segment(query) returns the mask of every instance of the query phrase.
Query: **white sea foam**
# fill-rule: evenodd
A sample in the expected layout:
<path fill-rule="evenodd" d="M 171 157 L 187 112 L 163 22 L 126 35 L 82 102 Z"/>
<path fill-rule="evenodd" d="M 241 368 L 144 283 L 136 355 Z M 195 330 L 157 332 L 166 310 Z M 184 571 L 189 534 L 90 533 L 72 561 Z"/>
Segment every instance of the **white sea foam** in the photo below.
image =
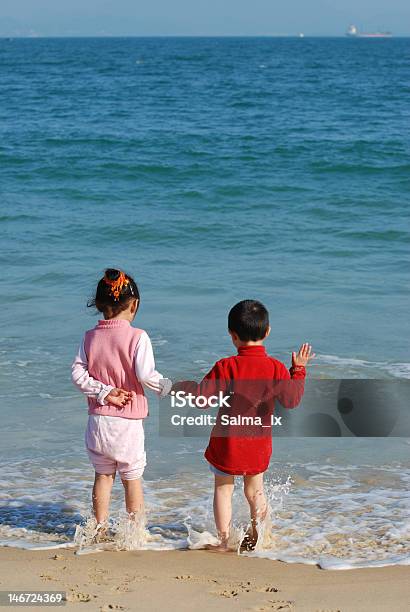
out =
<path fill-rule="evenodd" d="M 332 462 L 317 462 L 284 465 L 280 476 L 278 463 L 273 465 L 266 478 L 266 489 L 271 511 L 271 520 L 259 524 L 260 537 L 255 551 L 245 554 L 292 562 L 317 564 L 326 569 L 408 564 L 410 557 L 410 466 L 398 462 L 382 465 L 342 465 Z M 90 516 L 90 493 L 92 482 L 87 477 L 88 466 L 65 467 L 63 458 L 60 463 L 46 466 L 31 461 L 30 470 L 23 471 L 21 462 L 9 463 L 7 475 L 2 482 L 3 497 L 0 506 L 0 544 L 28 548 L 45 548 L 76 545 L 81 554 L 105 550 L 202 548 L 216 542 L 212 508 L 212 475 L 206 470 L 171 475 L 167 478 L 145 482 L 147 522 L 130 521 L 123 510 L 123 490 L 118 484 L 114 489 L 110 527 L 113 538 L 104 542 L 94 542 L 95 521 Z M 236 550 L 249 525 L 248 507 L 244 498 L 241 482 L 238 477 L 234 494 L 234 527 L 230 544 Z M 32 485 L 41 477 L 42 488 Z"/>
<path fill-rule="evenodd" d="M 358 377 L 371 378 L 388 377 L 410 379 L 410 363 L 406 362 L 372 361 L 351 357 L 342 357 L 334 355 L 324 354 L 318 354 L 313 362 L 315 375 L 320 374 L 329 374 L 329 370 L 332 369 L 332 377 L 337 376 L 341 378 Z"/>

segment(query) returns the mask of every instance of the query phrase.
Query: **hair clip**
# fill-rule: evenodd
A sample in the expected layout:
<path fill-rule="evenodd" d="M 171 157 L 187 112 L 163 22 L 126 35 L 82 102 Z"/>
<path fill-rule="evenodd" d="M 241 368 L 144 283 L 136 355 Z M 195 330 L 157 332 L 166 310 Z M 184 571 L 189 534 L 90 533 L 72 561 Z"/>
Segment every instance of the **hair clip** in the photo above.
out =
<path fill-rule="evenodd" d="M 126 278 L 125 273 L 121 271 L 118 278 L 115 280 L 109 280 L 105 274 L 104 279 L 105 283 L 111 287 L 111 291 L 110 292 L 113 297 L 115 301 L 118 301 L 123 288 L 126 286 L 128 286 L 130 281 Z"/>

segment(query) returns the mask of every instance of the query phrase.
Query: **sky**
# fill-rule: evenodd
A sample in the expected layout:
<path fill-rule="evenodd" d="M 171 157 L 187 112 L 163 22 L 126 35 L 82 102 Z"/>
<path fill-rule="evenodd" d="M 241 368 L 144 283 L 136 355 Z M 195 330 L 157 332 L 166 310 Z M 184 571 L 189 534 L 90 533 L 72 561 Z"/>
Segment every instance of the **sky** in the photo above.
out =
<path fill-rule="evenodd" d="M 86 36 L 109 35 L 160 36 L 235 35 L 292 35 L 302 31 L 306 35 L 343 35 L 350 23 L 366 31 L 389 30 L 396 35 L 410 35 L 410 0 L 405 0 L 0 0 L 0 35 Z"/>

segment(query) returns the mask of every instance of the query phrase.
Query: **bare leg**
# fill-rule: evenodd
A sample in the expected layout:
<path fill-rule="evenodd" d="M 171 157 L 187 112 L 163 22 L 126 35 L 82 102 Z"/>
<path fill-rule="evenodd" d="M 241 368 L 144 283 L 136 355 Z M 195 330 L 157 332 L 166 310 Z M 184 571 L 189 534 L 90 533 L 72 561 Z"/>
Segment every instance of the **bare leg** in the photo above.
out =
<path fill-rule="evenodd" d="M 125 497 L 126 509 L 129 514 L 139 514 L 143 511 L 144 507 L 144 499 L 141 479 L 127 480 L 123 479 L 122 482 L 125 492 Z"/>
<path fill-rule="evenodd" d="M 266 517 L 267 509 L 267 504 L 264 490 L 263 477 L 263 473 L 250 476 L 244 476 L 244 492 L 250 508 L 251 522 L 251 532 L 250 534 L 251 540 L 250 544 L 256 545 L 258 536 L 257 529 L 257 522 L 262 520 Z"/>
<path fill-rule="evenodd" d="M 234 487 L 234 476 L 227 476 L 215 475 L 214 500 L 213 505 L 215 522 L 218 535 L 221 542 L 220 546 L 216 547 L 218 550 L 227 550 L 227 545 L 229 537 L 232 517 L 232 498 Z M 208 547 L 214 549 L 215 547 Z"/>
<path fill-rule="evenodd" d="M 93 507 L 95 517 L 98 524 L 101 524 L 108 520 L 109 513 L 109 507 L 112 487 L 115 479 L 115 474 L 107 474 L 109 475 L 95 473 L 95 478 L 92 495 Z"/>

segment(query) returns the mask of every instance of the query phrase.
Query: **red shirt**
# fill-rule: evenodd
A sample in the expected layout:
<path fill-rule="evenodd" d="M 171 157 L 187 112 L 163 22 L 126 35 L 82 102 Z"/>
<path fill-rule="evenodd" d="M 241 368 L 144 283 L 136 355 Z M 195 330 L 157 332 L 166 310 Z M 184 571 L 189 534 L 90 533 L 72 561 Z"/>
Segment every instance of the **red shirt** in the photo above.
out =
<path fill-rule="evenodd" d="M 196 394 L 209 396 L 219 391 L 228 392 L 234 389 L 230 402 L 231 407 L 227 410 L 221 407 L 204 456 L 217 469 L 232 475 L 254 475 L 265 471 L 268 467 L 272 451 L 271 415 L 273 414 L 275 399 L 279 400 L 284 407 L 289 408 L 295 407 L 300 401 L 304 390 L 305 368 L 299 366 L 289 371 L 283 363 L 268 355 L 263 345 L 240 346 L 237 355 L 219 360 L 199 385 L 195 383 L 178 383 L 176 387 Z M 221 426 L 221 415 L 228 413 L 234 417 L 245 415 L 260 418 L 263 425 L 241 426 Z M 288 381 L 292 379 L 298 379 L 299 383 L 278 383 L 273 381 Z"/>

